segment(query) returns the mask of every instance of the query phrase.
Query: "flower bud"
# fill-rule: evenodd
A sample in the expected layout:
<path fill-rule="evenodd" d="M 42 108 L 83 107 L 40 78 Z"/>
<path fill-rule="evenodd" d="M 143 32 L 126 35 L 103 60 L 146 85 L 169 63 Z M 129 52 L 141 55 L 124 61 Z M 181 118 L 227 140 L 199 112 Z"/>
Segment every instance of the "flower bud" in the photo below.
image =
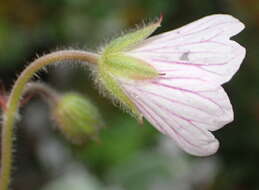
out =
<path fill-rule="evenodd" d="M 74 143 L 79 144 L 84 143 L 88 139 L 95 139 L 98 134 L 98 129 L 103 126 L 101 118 L 98 111 L 94 105 L 84 97 L 78 94 L 74 93 L 69 93 L 62 96 L 58 99 L 57 103 L 54 107 L 53 112 L 53 117 L 57 124 L 59 129 L 61 130 L 64 135 Z"/>

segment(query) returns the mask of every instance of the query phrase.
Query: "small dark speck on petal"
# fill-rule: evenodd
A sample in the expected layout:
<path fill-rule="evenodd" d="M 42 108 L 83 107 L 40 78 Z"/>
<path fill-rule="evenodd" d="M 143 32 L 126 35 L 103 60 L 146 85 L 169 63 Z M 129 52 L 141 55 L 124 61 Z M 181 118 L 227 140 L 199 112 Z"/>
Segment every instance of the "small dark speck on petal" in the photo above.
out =
<path fill-rule="evenodd" d="M 160 76 L 165 76 L 167 74 L 165 73 L 159 73 Z"/>
<path fill-rule="evenodd" d="M 188 58 L 190 52 L 186 52 L 182 54 L 180 58 L 180 60 L 183 60 L 188 61 L 189 60 L 189 56 Z"/>

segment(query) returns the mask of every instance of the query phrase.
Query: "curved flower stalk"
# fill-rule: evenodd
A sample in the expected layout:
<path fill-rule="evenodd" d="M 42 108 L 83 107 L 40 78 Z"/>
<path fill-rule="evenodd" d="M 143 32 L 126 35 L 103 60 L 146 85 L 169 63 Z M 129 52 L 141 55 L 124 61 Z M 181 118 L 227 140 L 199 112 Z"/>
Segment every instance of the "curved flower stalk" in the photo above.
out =
<path fill-rule="evenodd" d="M 85 63 L 96 64 L 98 59 L 99 55 L 92 53 L 84 51 L 78 50 L 63 50 L 55 52 L 42 56 L 34 61 L 20 74 L 13 87 L 10 94 L 6 101 L 5 98 L 1 106 L 3 107 L 3 117 L 1 139 L 1 154 L 0 187 L 1 190 L 7 190 L 9 186 L 10 182 L 11 171 L 13 159 L 12 157 L 13 137 L 13 132 L 15 121 L 20 104 L 22 103 L 21 98 L 24 93 L 36 90 L 41 92 L 45 96 L 52 99 L 54 104 L 57 100 L 52 90 L 45 86 L 39 85 L 28 87 L 27 84 L 34 75 L 40 70 L 46 66 L 52 64 L 59 62 L 74 61 L 79 61 Z"/>
<path fill-rule="evenodd" d="M 155 31 L 160 24 L 161 19 L 157 22 L 141 29 L 118 38 L 113 41 L 104 49 L 98 65 L 98 80 L 110 94 L 140 120 L 143 116 L 156 128 L 161 132 L 170 137 L 184 150 L 192 155 L 203 156 L 211 155 L 216 152 L 219 146 L 219 142 L 211 132 L 219 129 L 233 120 L 233 112 L 231 104 L 227 95 L 221 85 L 230 80 L 235 73 L 239 68 L 241 63 L 245 56 L 245 49 L 237 43 L 229 39 L 240 32 L 245 26 L 238 20 L 229 15 L 210 15 L 180 28 L 146 39 L 149 35 Z"/>

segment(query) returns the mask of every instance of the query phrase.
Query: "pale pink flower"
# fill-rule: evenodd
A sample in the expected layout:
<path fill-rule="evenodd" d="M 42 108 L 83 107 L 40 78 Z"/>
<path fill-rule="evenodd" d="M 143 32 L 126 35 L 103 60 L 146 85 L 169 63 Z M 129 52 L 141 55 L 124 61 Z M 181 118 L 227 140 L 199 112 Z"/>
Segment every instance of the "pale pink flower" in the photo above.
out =
<path fill-rule="evenodd" d="M 203 18 L 178 29 L 154 36 L 145 40 L 132 49 L 128 50 L 124 54 L 141 59 L 155 68 L 160 74 L 160 76 L 150 80 L 130 80 L 123 78 L 117 78 L 124 92 L 128 96 L 145 118 L 161 132 L 170 137 L 183 149 L 190 154 L 200 156 L 205 156 L 210 155 L 216 152 L 219 146 L 219 142 L 211 132 L 219 129 L 233 120 L 233 109 L 228 97 L 221 85 L 230 80 L 239 68 L 241 63 L 245 56 L 245 49 L 237 43 L 229 39 L 241 31 L 245 27 L 240 21 L 229 15 L 212 15 Z"/>

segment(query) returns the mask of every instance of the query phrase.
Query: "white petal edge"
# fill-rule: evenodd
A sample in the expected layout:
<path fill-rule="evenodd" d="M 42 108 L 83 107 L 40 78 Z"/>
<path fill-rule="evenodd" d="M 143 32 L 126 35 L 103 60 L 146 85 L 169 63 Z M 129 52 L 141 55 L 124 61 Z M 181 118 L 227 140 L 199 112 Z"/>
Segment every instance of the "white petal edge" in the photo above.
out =
<path fill-rule="evenodd" d="M 239 68 L 246 54 L 246 50 L 239 44 L 229 39 L 231 37 L 243 30 L 244 26 L 239 20 L 229 15 L 212 15 L 203 18 L 192 23 L 175 30 L 171 31 L 149 38 L 137 47 L 126 53 L 130 55 L 144 60 L 156 68 L 161 73 L 166 74 L 169 76 L 190 76 L 194 77 L 201 76 L 204 80 L 208 80 L 215 83 L 222 84 L 230 80 Z"/>
<path fill-rule="evenodd" d="M 210 132 L 218 129 L 222 127 L 233 120 L 233 111 L 229 100 L 225 92 L 221 86 L 217 86 L 203 84 L 199 81 L 195 81 L 190 83 L 178 79 L 172 80 L 167 80 L 161 79 L 159 80 L 149 81 L 148 83 L 138 82 L 132 82 L 120 80 L 121 85 L 127 94 L 133 101 L 139 110 L 148 121 L 164 134 L 171 137 L 180 147 L 190 154 L 198 156 L 207 156 L 216 152 L 218 148 L 219 144 L 216 138 Z M 186 86 L 182 88 L 178 86 Z"/>

